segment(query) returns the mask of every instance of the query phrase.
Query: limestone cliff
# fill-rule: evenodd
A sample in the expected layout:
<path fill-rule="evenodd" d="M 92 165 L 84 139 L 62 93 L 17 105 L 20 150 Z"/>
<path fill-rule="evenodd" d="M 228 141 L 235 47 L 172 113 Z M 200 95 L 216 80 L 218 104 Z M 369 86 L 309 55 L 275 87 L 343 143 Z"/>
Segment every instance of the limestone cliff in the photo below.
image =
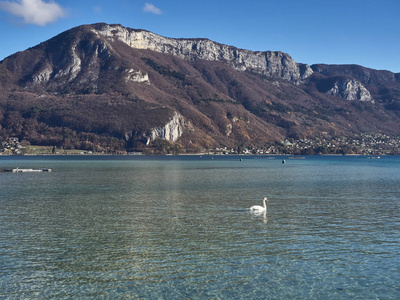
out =
<path fill-rule="evenodd" d="M 107 37 L 112 42 L 118 40 L 136 49 L 147 49 L 165 54 L 171 54 L 180 58 L 188 60 L 192 60 L 201 59 L 211 61 L 222 61 L 239 71 L 250 71 L 269 76 L 278 77 L 296 83 L 298 83 L 307 78 L 313 73 L 312 69 L 306 64 L 297 64 L 288 54 L 276 51 L 257 52 L 241 49 L 231 46 L 220 44 L 207 39 L 176 39 L 163 37 L 153 33 L 143 30 L 135 30 L 126 28 L 120 25 L 116 25 L 98 24 L 93 31 L 100 36 Z"/>
<path fill-rule="evenodd" d="M 158 139 L 170 141 L 175 142 L 181 137 L 184 131 L 185 123 L 185 119 L 179 113 L 175 112 L 172 118 L 165 125 L 154 128 L 147 134 L 145 135 L 147 139 L 147 144 Z"/>
<path fill-rule="evenodd" d="M 126 70 L 127 73 L 125 81 L 142 82 L 148 84 L 150 84 L 149 78 L 147 73 L 145 74 L 144 74 L 139 70 L 140 71 L 136 71 L 133 69 L 128 69 L 130 70 Z"/>
<path fill-rule="evenodd" d="M 327 94 L 337 96 L 347 100 L 352 100 L 367 101 L 374 102 L 369 91 L 362 85 L 362 83 L 354 79 L 348 79 L 340 78 L 334 82 L 333 87 L 326 92 Z"/>

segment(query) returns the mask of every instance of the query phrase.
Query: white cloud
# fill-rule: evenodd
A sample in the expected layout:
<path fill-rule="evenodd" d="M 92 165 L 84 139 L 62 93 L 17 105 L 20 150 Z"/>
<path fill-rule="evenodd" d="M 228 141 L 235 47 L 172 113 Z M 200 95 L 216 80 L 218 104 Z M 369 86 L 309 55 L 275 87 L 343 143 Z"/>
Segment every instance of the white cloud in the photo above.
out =
<path fill-rule="evenodd" d="M 95 13 L 100 14 L 102 13 L 102 8 L 99 6 L 94 6 L 93 9 Z"/>
<path fill-rule="evenodd" d="M 64 9 L 58 4 L 53 1 L 46 2 L 42 0 L 19 0 L 15 1 L 0 1 L 0 9 L 8 12 L 17 17 L 22 17 L 25 23 L 29 24 L 33 24 L 43 26 L 49 23 L 55 22 L 59 18 L 65 17 L 66 13 Z"/>
<path fill-rule="evenodd" d="M 159 15 L 162 14 L 162 11 L 158 8 L 153 5 L 154 4 L 149 3 L 145 3 L 145 5 L 143 9 L 144 12 L 147 12 Z"/>

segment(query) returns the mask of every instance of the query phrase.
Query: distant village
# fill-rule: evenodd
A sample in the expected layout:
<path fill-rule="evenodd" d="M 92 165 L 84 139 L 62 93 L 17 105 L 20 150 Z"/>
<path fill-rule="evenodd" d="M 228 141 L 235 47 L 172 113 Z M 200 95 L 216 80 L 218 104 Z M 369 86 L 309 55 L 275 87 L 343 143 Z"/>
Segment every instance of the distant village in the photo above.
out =
<path fill-rule="evenodd" d="M 327 154 L 340 154 L 377 155 L 400 155 L 400 137 L 395 137 L 384 134 L 369 135 L 365 134 L 350 138 L 346 137 L 327 138 L 304 139 L 296 140 L 285 140 L 283 143 L 283 150 L 281 147 L 282 154 L 299 154 L 304 155 Z M 272 147 L 270 151 L 275 150 Z"/>
<path fill-rule="evenodd" d="M 236 149 L 218 148 L 210 152 L 210 154 L 243 154 L 266 155 L 321 155 L 328 154 L 349 155 L 353 154 L 360 155 L 400 155 L 400 137 L 393 137 L 383 134 L 377 134 L 375 135 L 361 135 L 356 137 L 350 138 L 343 137 L 339 138 L 326 138 L 304 139 L 287 139 L 284 141 L 273 144 L 261 149 L 247 149 L 249 148 Z"/>
<path fill-rule="evenodd" d="M 223 147 L 212 149 L 204 149 L 201 154 L 220 155 L 236 155 L 240 154 L 255 155 L 331 155 L 335 154 L 340 155 L 400 155 L 400 138 L 382 134 L 368 135 L 364 134 L 351 138 L 341 137 L 305 139 L 288 139 L 268 145 L 262 148 L 249 148 L 243 147 L 231 148 Z M 125 152 L 107 153 L 102 152 L 96 153 L 91 151 L 75 149 L 58 149 L 52 146 L 31 146 L 29 142 L 20 140 L 14 136 L 5 141 L 1 141 L 0 155 L 84 155 L 125 154 L 135 155 L 142 154 L 146 154 L 146 152 L 133 152 L 129 153 Z M 170 154 L 183 154 L 182 153 L 167 153 Z"/>

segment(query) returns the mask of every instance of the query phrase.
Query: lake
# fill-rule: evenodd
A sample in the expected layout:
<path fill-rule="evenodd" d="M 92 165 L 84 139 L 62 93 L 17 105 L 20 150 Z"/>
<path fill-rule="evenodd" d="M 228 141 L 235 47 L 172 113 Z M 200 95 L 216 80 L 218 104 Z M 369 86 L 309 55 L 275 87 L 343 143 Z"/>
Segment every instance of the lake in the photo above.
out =
<path fill-rule="evenodd" d="M 276 157 L 238 156 L 47 156 L 41 157 L 0 157 L 0 168 L 52 168 L 52 173 L 0 173 L 0 299 L 100 299 L 336 299 L 398 299 L 400 290 L 400 156 L 386 156 L 372 159 L 364 156 L 309 156 L 299 159 Z M 268 213 L 252 214 L 248 208 L 253 205 L 262 205 L 263 197 L 268 197 Z"/>

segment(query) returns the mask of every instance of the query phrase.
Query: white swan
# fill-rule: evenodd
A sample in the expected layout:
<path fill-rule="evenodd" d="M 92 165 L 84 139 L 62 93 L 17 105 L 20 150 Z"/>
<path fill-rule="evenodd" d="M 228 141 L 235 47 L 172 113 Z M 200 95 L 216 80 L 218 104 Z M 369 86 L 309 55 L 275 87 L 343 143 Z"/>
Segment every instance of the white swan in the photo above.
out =
<path fill-rule="evenodd" d="M 257 205 L 253 205 L 255 206 L 250 207 L 250 210 L 254 212 L 266 212 L 267 210 L 266 201 L 268 201 L 267 197 L 266 196 L 263 200 L 263 206 Z"/>

